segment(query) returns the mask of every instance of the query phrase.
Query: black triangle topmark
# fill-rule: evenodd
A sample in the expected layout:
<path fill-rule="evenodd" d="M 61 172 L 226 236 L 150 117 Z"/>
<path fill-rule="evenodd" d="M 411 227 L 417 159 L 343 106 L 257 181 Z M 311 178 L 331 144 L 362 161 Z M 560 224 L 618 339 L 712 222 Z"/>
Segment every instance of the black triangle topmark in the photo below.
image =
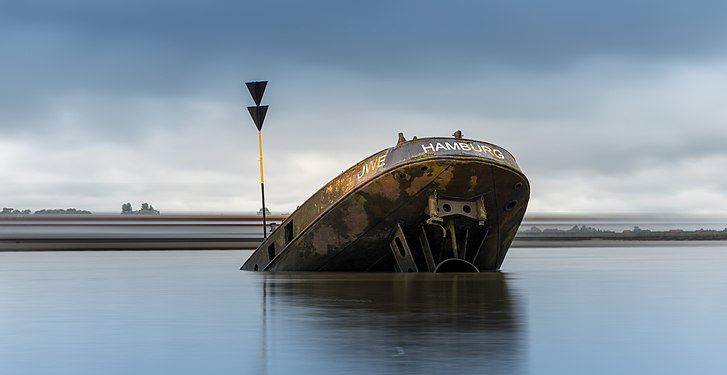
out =
<path fill-rule="evenodd" d="M 268 108 L 267 104 L 262 106 L 251 106 L 247 107 L 248 110 L 258 130 L 261 131 Z"/>
<path fill-rule="evenodd" d="M 268 81 L 255 81 L 251 82 L 247 82 L 245 83 L 256 105 L 260 106 Z"/>

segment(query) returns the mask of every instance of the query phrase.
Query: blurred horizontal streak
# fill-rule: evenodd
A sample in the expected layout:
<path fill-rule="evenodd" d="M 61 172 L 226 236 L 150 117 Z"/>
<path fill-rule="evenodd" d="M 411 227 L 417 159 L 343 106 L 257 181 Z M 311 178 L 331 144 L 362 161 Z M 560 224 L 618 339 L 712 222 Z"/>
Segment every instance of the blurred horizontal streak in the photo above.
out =
<path fill-rule="evenodd" d="M 148 216 L 134 215 L 8 215 L 0 218 L 0 251 L 65 250 L 156 250 L 255 249 L 263 238 L 259 228 L 263 225 L 262 218 L 256 215 L 152 215 Z M 285 217 L 273 214 L 271 228 L 280 224 Z"/>
<path fill-rule="evenodd" d="M 97 222 L 110 221 L 117 222 L 121 221 L 136 222 L 167 222 L 190 221 L 197 220 L 201 222 L 227 221 L 232 222 L 258 222 L 262 223 L 262 217 L 257 215 L 225 215 L 203 214 L 175 214 L 153 215 L 119 214 L 121 215 L 95 214 L 72 214 L 50 215 L 37 215 L 9 214 L 7 215 L 0 215 L 0 222 L 3 226 L 7 223 L 20 222 L 42 222 L 46 221 L 54 223 L 61 222 Z M 288 215 L 268 215 L 267 217 L 275 221 L 283 221 Z"/>
<path fill-rule="evenodd" d="M 117 215 L 92 214 L 88 215 L 0 215 L 0 251 L 54 251 L 77 250 L 158 250 L 255 249 L 261 242 L 262 217 L 254 214 L 219 215 L 209 214 Z M 657 233 L 621 234 L 622 230 L 638 227 L 645 229 L 668 230 L 673 228 L 696 229 L 704 228 L 721 230 L 727 227 L 727 217 L 712 215 L 688 215 L 643 213 L 578 215 L 554 213 L 533 213 L 526 216 L 512 247 L 623 246 L 624 240 L 638 240 L 639 246 L 649 245 L 654 240 L 668 239 L 677 240 L 696 239 L 672 232 L 668 238 Z M 585 226 L 614 231 L 618 234 L 586 233 L 568 231 L 572 226 Z M 285 220 L 286 215 L 271 215 L 271 230 Z M 547 228 L 560 228 L 558 233 L 534 233 L 532 227 Z M 724 235 L 705 237 L 703 233 L 698 239 L 721 239 Z"/>
<path fill-rule="evenodd" d="M 158 223 L 197 222 L 210 225 L 215 222 L 244 223 L 262 223 L 262 217 L 254 214 L 178 214 L 144 215 L 103 214 L 74 215 L 70 214 L 62 215 L 0 215 L 0 225 L 19 223 L 31 224 L 36 223 L 44 223 L 77 222 L 92 225 L 106 222 L 123 223 Z M 727 222 L 727 215 L 692 214 L 670 213 L 603 213 L 583 214 L 561 213 L 527 213 L 523 222 L 611 222 L 616 223 L 647 222 L 651 221 L 658 222 Z M 280 223 L 288 217 L 284 214 L 267 215 L 267 218 Z"/>

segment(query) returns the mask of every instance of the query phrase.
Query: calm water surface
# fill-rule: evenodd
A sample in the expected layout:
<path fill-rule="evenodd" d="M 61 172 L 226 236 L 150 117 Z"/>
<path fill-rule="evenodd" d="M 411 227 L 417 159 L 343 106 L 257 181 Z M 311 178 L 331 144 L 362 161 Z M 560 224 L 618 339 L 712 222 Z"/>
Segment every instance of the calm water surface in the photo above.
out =
<path fill-rule="evenodd" d="M 411 274 L 269 274 L 244 272 L 237 270 L 250 251 L 0 253 L 0 374 L 409 374 L 478 373 L 511 374 L 714 374 L 727 373 L 727 245 L 678 247 L 511 249 L 501 273 L 445 275 Z"/>

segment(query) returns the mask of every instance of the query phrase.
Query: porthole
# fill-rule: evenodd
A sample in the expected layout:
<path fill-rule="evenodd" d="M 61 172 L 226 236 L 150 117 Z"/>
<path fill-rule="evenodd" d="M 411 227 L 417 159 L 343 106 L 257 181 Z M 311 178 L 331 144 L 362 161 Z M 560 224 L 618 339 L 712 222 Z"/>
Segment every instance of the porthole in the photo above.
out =
<path fill-rule="evenodd" d="M 463 209 L 464 212 L 469 214 L 471 211 L 471 207 L 468 205 L 464 205 L 462 209 Z"/>
<path fill-rule="evenodd" d="M 516 190 L 521 188 L 523 187 L 523 183 L 522 182 L 518 182 L 514 185 L 514 189 L 516 189 Z"/>
<path fill-rule="evenodd" d="M 444 204 L 442 207 L 445 212 L 450 212 L 452 208 L 451 207 L 449 204 Z"/>
<path fill-rule="evenodd" d="M 511 210 L 517 206 L 518 202 L 517 200 L 512 200 L 514 201 L 510 201 L 505 208 L 506 211 L 510 211 Z"/>

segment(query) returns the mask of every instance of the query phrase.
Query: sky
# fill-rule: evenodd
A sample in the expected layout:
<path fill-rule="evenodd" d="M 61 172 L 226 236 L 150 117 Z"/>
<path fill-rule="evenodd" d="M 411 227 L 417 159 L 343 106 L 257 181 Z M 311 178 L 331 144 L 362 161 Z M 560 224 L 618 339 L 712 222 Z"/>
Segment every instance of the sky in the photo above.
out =
<path fill-rule="evenodd" d="M 259 168 L 256 130 L 245 107 L 253 104 L 243 82 L 269 80 L 263 103 L 270 106 L 263 130 L 266 204 L 272 212 L 290 212 L 340 172 L 373 153 L 395 145 L 398 132 L 410 136 L 449 136 L 458 129 L 468 138 L 492 142 L 512 152 L 531 183 L 530 213 L 660 213 L 727 214 L 727 37 L 727 2 L 706 0 L 585 2 L 572 0 L 446 1 L 408 0 L 352 2 L 326 0 L 198 1 L 0 0 L 0 206 L 19 209 L 72 208 L 119 213 L 122 204 L 147 202 L 163 212 L 252 212 L 260 208 Z"/>

